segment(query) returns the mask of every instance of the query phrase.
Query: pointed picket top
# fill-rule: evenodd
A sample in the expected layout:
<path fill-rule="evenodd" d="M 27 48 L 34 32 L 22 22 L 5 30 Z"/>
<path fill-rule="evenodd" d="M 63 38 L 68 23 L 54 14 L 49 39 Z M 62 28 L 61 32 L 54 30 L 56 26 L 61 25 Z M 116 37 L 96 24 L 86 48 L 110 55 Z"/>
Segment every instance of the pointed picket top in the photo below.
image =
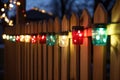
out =
<path fill-rule="evenodd" d="M 47 28 L 46 30 L 47 26 L 47 21 L 45 19 L 43 22 L 42 28 L 43 26 L 43 32 L 47 32 Z"/>
<path fill-rule="evenodd" d="M 37 22 L 33 22 L 34 27 L 34 31 L 35 35 L 38 30 L 37 28 L 38 24 L 37 26 L 38 23 Z"/>
<path fill-rule="evenodd" d="M 78 16 L 74 13 L 72 13 L 70 20 L 70 28 L 72 31 L 72 26 L 79 26 L 79 20 Z"/>
<path fill-rule="evenodd" d="M 37 26 L 38 32 L 41 32 L 43 27 L 41 26 L 43 26 L 42 21 L 39 21 L 38 24 L 38 28 Z"/>
<path fill-rule="evenodd" d="M 112 10 L 112 20 L 110 21 L 115 22 L 120 22 L 120 9 L 119 11 L 120 7 L 120 0 L 116 0 L 116 2 Z"/>
<path fill-rule="evenodd" d="M 66 16 L 65 14 L 62 20 L 62 31 L 66 31 L 69 30 L 69 21 Z"/>
<path fill-rule="evenodd" d="M 54 28 L 53 29 L 54 24 L 53 19 L 49 19 L 48 22 L 48 28 L 49 32 L 55 31 L 53 30 Z"/>
<path fill-rule="evenodd" d="M 90 27 L 92 23 L 91 22 L 91 17 L 87 9 L 84 9 L 80 18 L 80 26 L 84 26 L 84 28 L 86 28 Z"/>
<path fill-rule="evenodd" d="M 101 3 L 99 3 L 95 11 L 94 18 L 94 23 L 107 23 L 107 12 L 104 7 Z"/>
<path fill-rule="evenodd" d="M 57 16 L 54 21 L 54 26 L 55 32 L 59 32 L 60 28 L 60 20 Z"/>

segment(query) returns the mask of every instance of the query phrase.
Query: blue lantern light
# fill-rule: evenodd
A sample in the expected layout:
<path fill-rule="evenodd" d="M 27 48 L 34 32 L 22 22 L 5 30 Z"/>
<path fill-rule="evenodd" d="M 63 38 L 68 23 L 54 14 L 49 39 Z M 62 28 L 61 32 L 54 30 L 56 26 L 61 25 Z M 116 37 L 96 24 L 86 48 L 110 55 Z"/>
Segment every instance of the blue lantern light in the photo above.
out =
<path fill-rule="evenodd" d="M 103 46 L 107 44 L 107 29 L 105 24 L 96 24 L 94 28 L 93 26 L 92 33 L 92 41 L 93 45 L 99 45 Z"/>
<path fill-rule="evenodd" d="M 54 46 L 56 44 L 56 40 L 57 38 L 55 34 L 53 33 L 49 33 L 47 36 L 46 40 L 46 44 L 50 46 Z"/>

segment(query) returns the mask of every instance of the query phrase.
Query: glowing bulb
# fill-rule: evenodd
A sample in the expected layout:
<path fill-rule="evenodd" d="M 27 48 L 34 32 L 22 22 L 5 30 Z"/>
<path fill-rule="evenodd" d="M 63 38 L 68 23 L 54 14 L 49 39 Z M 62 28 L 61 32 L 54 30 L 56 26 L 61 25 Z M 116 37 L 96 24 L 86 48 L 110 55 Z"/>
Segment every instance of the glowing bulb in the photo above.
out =
<path fill-rule="evenodd" d="M 8 40 L 10 39 L 8 34 L 6 37 L 7 41 Z"/>
<path fill-rule="evenodd" d="M 96 40 L 99 40 L 100 38 L 100 36 L 98 34 L 96 37 Z"/>
<path fill-rule="evenodd" d="M 9 21 L 9 26 L 13 26 L 14 25 L 12 20 Z"/>
<path fill-rule="evenodd" d="M 78 44 L 83 44 L 84 32 L 84 30 L 82 26 L 73 26 L 72 31 L 72 40 L 73 44 L 80 45 Z"/>
<path fill-rule="evenodd" d="M 4 34 L 2 36 L 3 39 L 6 39 L 6 36 L 8 35 Z"/>
<path fill-rule="evenodd" d="M 56 41 L 57 37 L 55 35 L 51 34 L 49 35 L 47 35 L 47 40 L 46 38 L 47 42 L 47 45 L 52 46 L 56 44 Z"/>
<path fill-rule="evenodd" d="M 1 8 L 1 12 L 4 12 L 6 10 L 3 8 Z"/>
<path fill-rule="evenodd" d="M 7 37 L 6 33 L 5 35 L 4 33 L 2 36 L 3 39 L 6 39 Z"/>
<path fill-rule="evenodd" d="M 4 4 L 5 9 L 7 6 L 7 4 Z"/>
<path fill-rule="evenodd" d="M 9 40 L 13 39 L 12 38 L 11 34 L 9 37 Z"/>
<path fill-rule="evenodd" d="M 16 4 L 16 1 L 12 2 L 15 4 Z"/>
<path fill-rule="evenodd" d="M 15 3 L 19 6 L 22 4 L 19 2 Z"/>
<path fill-rule="evenodd" d="M 29 35 L 25 35 L 25 42 L 29 43 L 31 38 L 31 36 Z"/>
<path fill-rule="evenodd" d="M 20 36 L 18 34 L 16 37 L 16 42 L 20 42 Z"/>
<path fill-rule="evenodd" d="M 13 35 L 9 36 L 9 40 L 13 42 L 15 42 L 15 36 L 11 36 Z"/>
<path fill-rule="evenodd" d="M 9 19 L 6 17 L 4 18 L 7 23 L 9 23 Z"/>
<path fill-rule="evenodd" d="M 15 42 L 16 41 L 16 37 L 14 35 L 12 41 Z"/>
<path fill-rule="evenodd" d="M 25 36 L 24 35 L 20 35 L 20 42 L 24 42 L 25 40 Z"/>
<path fill-rule="evenodd" d="M 10 8 L 13 8 L 14 6 L 11 2 L 9 5 Z"/>
<path fill-rule="evenodd" d="M 31 43 L 37 43 L 37 37 L 38 36 L 35 35 L 31 36 Z"/>
<path fill-rule="evenodd" d="M 67 35 L 59 35 L 59 46 L 62 47 L 67 47 L 68 46 L 68 42 L 69 40 Z"/>
<path fill-rule="evenodd" d="M 47 11 L 43 10 L 40 12 L 44 13 Z"/>
<path fill-rule="evenodd" d="M 107 41 L 107 30 L 105 26 L 107 25 L 104 24 L 96 24 L 96 25 L 92 30 L 92 43 L 95 45 L 102 45 L 100 46 L 104 45 L 102 46 L 106 45 Z"/>
<path fill-rule="evenodd" d="M 40 35 L 39 36 L 39 41 L 41 44 L 45 44 L 46 42 L 46 34 L 42 34 Z"/>
<path fill-rule="evenodd" d="M 6 17 L 6 14 L 4 12 L 1 17 L 4 18 Z"/>

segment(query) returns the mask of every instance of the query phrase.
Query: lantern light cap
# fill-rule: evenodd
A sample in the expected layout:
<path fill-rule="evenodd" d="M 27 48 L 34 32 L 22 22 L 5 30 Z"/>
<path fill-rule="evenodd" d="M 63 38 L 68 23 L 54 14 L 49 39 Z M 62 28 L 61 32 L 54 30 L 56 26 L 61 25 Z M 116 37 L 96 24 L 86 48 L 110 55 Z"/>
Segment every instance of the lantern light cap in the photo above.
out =
<path fill-rule="evenodd" d="M 47 35 L 55 35 L 55 32 L 48 32 Z"/>
<path fill-rule="evenodd" d="M 39 35 L 46 35 L 46 32 L 40 32 Z"/>
<path fill-rule="evenodd" d="M 39 34 L 33 34 L 30 36 L 37 36 Z"/>
<path fill-rule="evenodd" d="M 84 26 L 72 26 L 72 30 L 84 30 Z"/>
<path fill-rule="evenodd" d="M 94 27 L 92 28 L 106 28 L 106 25 L 108 24 L 104 23 L 98 23 L 94 24 Z"/>
<path fill-rule="evenodd" d="M 59 35 L 68 35 L 68 31 L 63 31 L 65 32 L 60 32 Z"/>

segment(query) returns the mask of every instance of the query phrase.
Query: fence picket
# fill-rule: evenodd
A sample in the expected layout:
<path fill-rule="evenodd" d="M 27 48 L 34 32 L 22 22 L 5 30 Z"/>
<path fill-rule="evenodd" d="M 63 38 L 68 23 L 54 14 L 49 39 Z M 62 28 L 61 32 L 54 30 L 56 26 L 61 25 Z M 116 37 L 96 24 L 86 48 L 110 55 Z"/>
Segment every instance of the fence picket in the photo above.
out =
<path fill-rule="evenodd" d="M 34 78 L 34 66 L 33 68 L 34 64 L 33 60 L 34 52 L 33 54 L 34 49 L 33 51 L 34 44 L 30 44 L 30 80 L 33 80 Z M 33 28 L 33 23 L 31 21 L 30 24 L 31 25 L 30 28 L 30 33 L 33 34 L 34 26 Z"/>
<path fill-rule="evenodd" d="M 37 71 L 38 71 L 37 66 L 37 54 L 38 56 L 37 48 L 38 50 L 37 46 L 38 48 L 37 43 L 34 43 L 33 46 L 33 66 L 34 72 L 33 77 L 34 75 L 34 80 L 37 80 L 37 74 L 38 76 Z M 33 28 L 33 35 L 34 33 L 36 37 L 37 35 L 37 29 L 38 31 L 37 27 L 38 25 L 37 24 L 39 23 L 35 22 L 34 21 Z"/>
<path fill-rule="evenodd" d="M 38 64 L 37 62 L 38 66 L 38 80 L 43 80 L 42 76 L 43 72 L 42 74 L 43 70 L 42 67 L 43 69 L 42 65 L 44 65 L 42 63 L 43 59 L 42 61 L 43 57 L 42 59 L 43 55 L 42 52 L 43 54 L 42 50 L 43 52 L 42 47 L 43 47 L 40 43 L 39 45 L 39 40 L 38 43 L 38 62 L 37 60 Z M 38 33 L 42 32 L 42 26 L 43 28 L 42 22 L 41 20 L 38 24 Z"/>
<path fill-rule="evenodd" d="M 88 34 L 87 31 L 83 33 L 85 33 L 85 36 L 88 36 L 86 37 L 84 37 L 84 41 L 82 46 L 81 44 L 80 53 L 80 80 L 91 80 L 90 74 L 91 76 L 90 72 L 91 58 L 91 39 L 87 34 Z M 80 18 L 80 25 L 84 27 L 84 30 L 86 28 L 90 28 L 91 26 L 91 18 L 87 10 L 85 9 L 84 9 Z"/>
<path fill-rule="evenodd" d="M 16 78 L 17 76 L 17 80 L 21 80 L 21 62 L 20 58 L 21 60 L 20 56 L 21 52 L 20 47 L 20 43 L 16 43 L 18 42 L 14 43 L 16 44 L 16 53 L 15 51 L 16 55 L 16 59 L 17 57 L 16 64 L 17 65 L 16 68 L 17 73 L 16 71 L 17 75 Z M 15 31 L 16 35 L 19 35 L 20 33 L 20 27 L 21 25 L 20 24 L 16 24 L 16 33 Z"/>
<path fill-rule="evenodd" d="M 48 61 L 47 63 L 48 59 L 47 48 L 46 44 L 43 44 L 43 80 L 48 80 Z M 43 29 L 43 32 L 47 32 L 47 21 L 45 19 L 43 22 L 43 27 L 42 25 Z"/>
<path fill-rule="evenodd" d="M 53 47 L 53 46 L 47 46 L 48 48 L 48 80 L 53 80 L 53 70 L 54 72 L 53 68 L 53 63 L 54 65 L 53 60 L 54 56 Z M 50 19 L 48 21 L 48 32 L 53 32 L 54 31 L 53 26 L 53 21 L 54 20 Z"/>
<path fill-rule="evenodd" d="M 113 7 L 112 11 L 111 22 L 117 22 L 109 25 L 111 26 L 109 27 L 113 27 L 112 30 L 112 32 L 114 32 L 113 36 L 112 34 L 110 38 L 111 43 L 110 54 L 110 80 L 120 80 L 120 54 L 119 56 L 120 50 L 118 49 L 120 49 L 119 45 L 120 46 L 119 40 L 120 41 L 119 37 L 120 39 L 120 34 L 119 33 L 115 34 L 117 33 L 115 32 L 120 32 L 116 30 L 120 30 L 119 28 L 120 24 L 120 9 L 119 11 L 120 5 L 120 1 L 118 0 L 116 0 L 116 2 L 114 6 Z"/>
<path fill-rule="evenodd" d="M 59 64 L 60 60 L 60 49 L 57 43 L 54 47 L 54 62 L 53 60 L 54 64 L 54 80 L 59 80 L 60 74 L 60 62 Z M 60 22 L 59 18 L 55 18 L 54 25 L 54 32 L 56 33 L 60 32 L 60 29 L 61 25 L 60 27 Z"/>
<path fill-rule="evenodd" d="M 30 57 L 29 59 L 30 55 L 29 57 L 30 53 L 30 43 L 25 43 L 25 48 L 26 60 L 26 80 L 30 80 L 30 65 L 29 67 L 30 63 Z M 26 29 L 25 34 L 30 34 L 30 26 L 28 22 L 26 25 L 25 23 L 25 31 Z"/>
<path fill-rule="evenodd" d="M 106 46 L 95 46 L 94 44 L 93 49 L 93 80 L 106 80 L 106 76 L 105 78 L 106 74 L 106 69 L 105 71 L 106 67 L 105 69 L 106 63 Z M 94 17 L 94 24 L 97 23 L 107 23 L 107 13 L 102 4 L 98 4 L 98 5 L 95 12 Z"/>
<path fill-rule="evenodd" d="M 71 80 L 75 80 L 79 79 L 79 74 L 80 72 L 78 66 L 80 66 L 79 61 L 79 56 L 78 58 L 79 54 L 79 50 L 80 46 L 79 45 L 75 45 L 72 43 L 72 39 L 70 39 L 70 78 Z M 78 17 L 74 14 L 73 13 L 70 19 L 70 30 L 72 30 L 72 26 L 79 26 L 79 21 Z"/>
<path fill-rule="evenodd" d="M 67 80 L 69 76 L 68 77 L 69 73 L 68 75 L 69 69 L 68 61 L 69 57 L 68 59 L 69 55 L 69 50 L 68 52 L 69 44 L 68 47 L 61 48 L 61 80 Z M 62 27 L 61 25 L 62 31 L 61 29 L 62 32 L 70 30 L 69 29 L 69 22 L 65 15 L 64 16 L 62 22 Z M 68 43 L 69 43 L 69 42 L 68 41 Z"/>

